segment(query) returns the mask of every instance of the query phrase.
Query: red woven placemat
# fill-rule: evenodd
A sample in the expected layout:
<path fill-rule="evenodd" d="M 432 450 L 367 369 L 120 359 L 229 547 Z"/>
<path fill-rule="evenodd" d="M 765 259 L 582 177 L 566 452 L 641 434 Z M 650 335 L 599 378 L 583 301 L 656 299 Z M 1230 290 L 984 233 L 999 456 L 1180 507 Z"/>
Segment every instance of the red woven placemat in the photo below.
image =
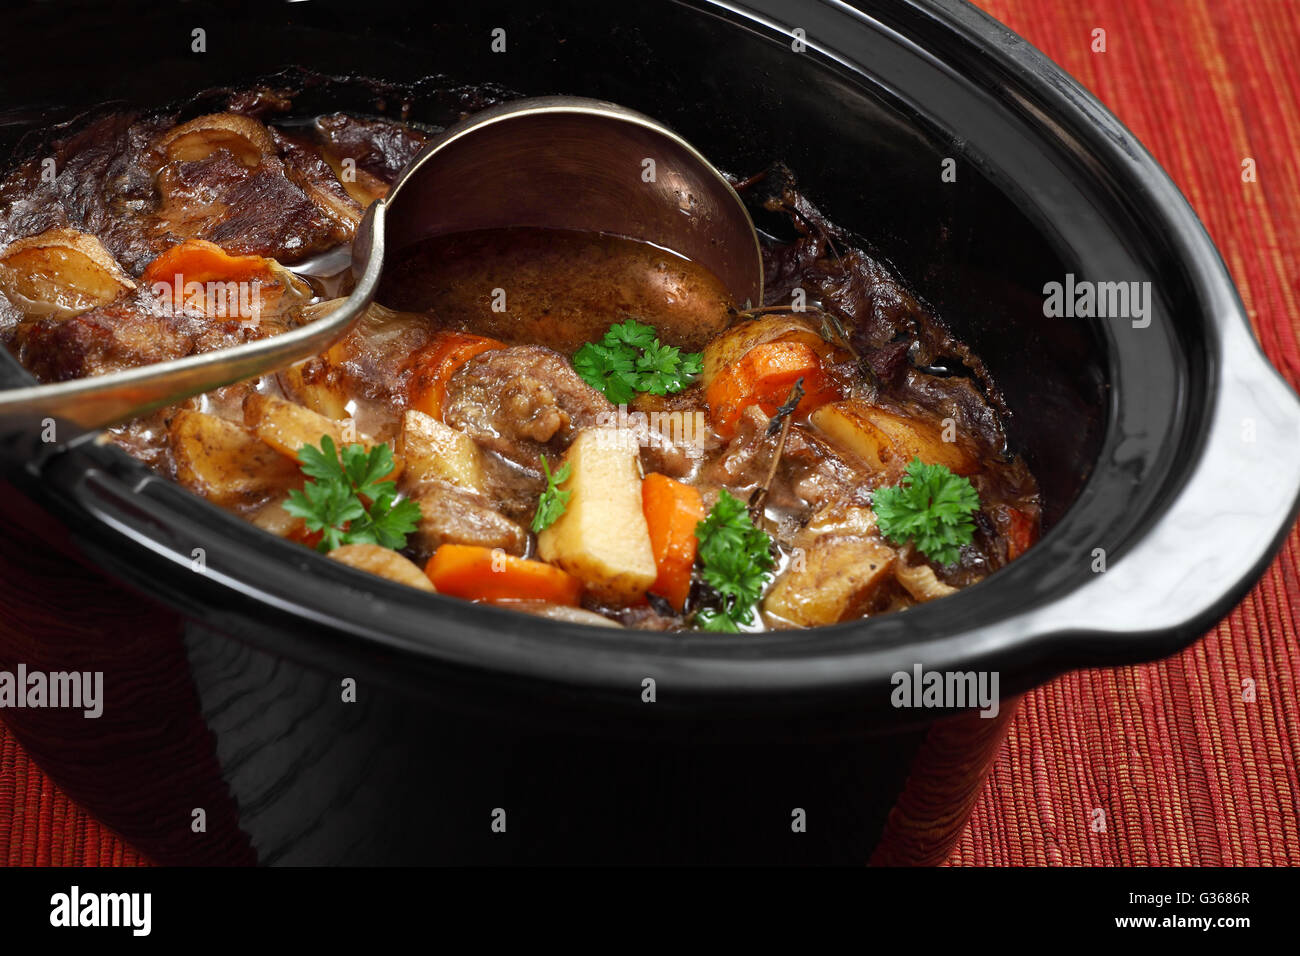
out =
<path fill-rule="evenodd" d="M 1293 530 L 1280 557 L 1229 619 L 1191 649 L 1165 662 L 1133 668 L 1075 673 L 1027 695 L 994 771 L 949 862 L 953 864 L 1300 864 L 1300 697 L 1300 534 Z M 1276 0 L 980 0 L 984 8 L 1046 52 L 1099 96 L 1144 142 L 1188 196 L 1223 253 L 1268 355 L 1295 386 L 1300 386 L 1300 316 L 1293 256 L 1300 233 L 1300 174 L 1291 151 L 1300 138 L 1300 3 Z M 148 862 L 64 796 L 26 756 L 0 723 L 0 863 L 115 865 Z M 1259 181 L 1243 184 L 1240 171 L 1244 157 L 1255 159 Z M 1106 30 L 1106 52 L 1093 52 L 1093 30 Z M 1254 700 L 1242 693 L 1245 680 L 1254 681 Z"/>
<path fill-rule="evenodd" d="M 1204 640 L 1168 661 L 1138 667 L 1071 674 L 1027 696 L 988 784 L 949 863 L 956 864 L 1300 864 L 1300 785 L 1296 773 L 1300 744 L 1300 536 L 1294 528 L 1280 556 L 1241 605 Z M 1267 355 L 1295 387 L 1300 385 L 1300 317 L 1294 255 L 1300 235 L 1300 173 L 1292 151 L 1300 140 L 1300 4 L 1284 0 L 980 0 L 984 9 L 1043 50 L 1097 95 L 1144 143 L 1189 198 L 1228 264 Z M 1242 182 L 1242 162 L 1254 158 L 1259 181 Z M 1106 52 L 1092 52 L 1093 30 L 1106 30 Z M 1246 680 L 1254 682 L 1254 701 L 1243 699 Z"/>

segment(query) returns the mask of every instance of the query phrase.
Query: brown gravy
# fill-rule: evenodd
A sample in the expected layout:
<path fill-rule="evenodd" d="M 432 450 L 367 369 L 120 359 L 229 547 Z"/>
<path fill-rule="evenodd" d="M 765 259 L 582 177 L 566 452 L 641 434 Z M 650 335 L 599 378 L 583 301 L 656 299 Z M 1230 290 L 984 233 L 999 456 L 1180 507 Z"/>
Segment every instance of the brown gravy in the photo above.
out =
<path fill-rule="evenodd" d="M 674 253 L 648 243 L 604 234 L 533 228 L 509 228 L 453 234 L 424 241 L 398 253 L 389 263 L 375 300 L 396 311 L 428 313 L 441 327 L 461 328 L 504 341 L 541 343 L 570 355 L 586 342 L 600 339 L 612 323 L 629 314 L 656 328 L 664 339 L 689 350 L 698 350 L 728 324 L 731 302 L 720 281 L 710 271 Z"/>

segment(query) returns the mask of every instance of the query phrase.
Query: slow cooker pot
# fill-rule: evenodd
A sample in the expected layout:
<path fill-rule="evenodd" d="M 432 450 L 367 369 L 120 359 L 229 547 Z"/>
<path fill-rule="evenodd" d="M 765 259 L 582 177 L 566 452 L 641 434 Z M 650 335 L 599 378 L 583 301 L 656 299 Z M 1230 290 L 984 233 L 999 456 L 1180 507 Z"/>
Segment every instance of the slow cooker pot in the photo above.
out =
<path fill-rule="evenodd" d="M 1130 133 L 1075 82 L 1003 26 L 956 0 L 691 2 L 612 7 L 602 3 L 350 4 L 141 6 L 35 5 L 11 16 L 0 145 L 14 159 L 40 140 L 33 133 L 104 101 L 146 108 L 267 77 L 308 86 L 294 108 L 304 115 L 343 108 L 445 125 L 457 117 L 470 85 L 512 95 L 576 94 L 617 101 L 669 123 L 724 169 L 744 175 L 781 159 L 829 219 L 856 232 L 984 358 L 1009 407 L 1008 433 L 1044 489 L 1046 535 L 1018 562 L 957 595 L 898 614 L 811 631 L 744 636 L 623 632 L 555 622 L 414 592 L 364 575 L 245 525 L 102 443 L 9 447 L 0 666 L 104 671 L 104 716 L 15 709 L 2 715 L 35 759 L 76 799 L 160 862 L 768 861 L 937 862 L 957 836 L 1021 692 L 1070 668 L 1146 661 L 1184 647 L 1222 616 L 1256 580 L 1293 520 L 1300 494 L 1300 405 L 1257 348 L 1224 265 L 1183 197 Z M 921 671 L 995 673 L 1003 700 L 995 715 L 896 706 L 894 674 Z M 1150 283 L 1150 312 L 1102 319 L 1045 316 L 1045 286 L 1073 281 Z M 31 381 L 6 355 L 0 385 Z M 383 94 L 363 76 L 406 86 L 405 96 Z"/>

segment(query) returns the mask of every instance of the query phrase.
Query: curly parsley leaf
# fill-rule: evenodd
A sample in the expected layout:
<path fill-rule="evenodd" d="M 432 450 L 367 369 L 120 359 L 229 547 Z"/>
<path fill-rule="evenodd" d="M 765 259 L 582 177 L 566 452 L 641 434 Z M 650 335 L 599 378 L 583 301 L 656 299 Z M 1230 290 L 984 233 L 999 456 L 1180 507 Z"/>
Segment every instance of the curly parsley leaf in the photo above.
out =
<path fill-rule="evenodd" d="M 542 454 L 541 461 L 546 480 L 546 487 L 539 497 L 539 502 L 531 526 L 532 531 L 536 533 L 540 532 L 553 523 L 565 510 L 572 494 L 572 490 L 562 490 L 557 487 L 571 476 L 571 462 L 565 462 L 554 474 L 550 471 L 546 456 Z"/>
<path fill-rule="evenodd" d="M 927 558 L 940 564 L 949 565 L 957 562 L 961 546 L 971 542 L 974 531 L 973 514 L 980 506 L 978 493 L 968 479 L 958 476 L 942 465 L 928 465 L 915 458 L 909 464 L 900 485 L 877 489 L 873 495 L 873 505 L 881 532 L 896 544 L 903 545 L 910 540 Z"/>
<path fill-rule="evenodd" d="M 653 327 L 629 319 L 611 327 L 599 343 L 585 343 L 575 354 L 573 363 L 580 376 L 589 384 L 603 392 L 610 401 L 616 404 L 628 404 L 639 391 L 663 395 L 679 392 L 693 382 L 702 372 L 702 355 L 698 353 L 681 353 L 679 348 L 665 345 L 660 342 Z"/>
<path fill-rule="evenodd" d="M 698 629 L 709 632 L 732 633 L 739 633 L 739 628 L 736 622 L 724 612 L 713 608 L 706 608 L 699 609 L 695 616 L 695 623 Z"/>
<path fill-rule="evenodd" d="M 637 322 L 630 318 L 621 323 L 612 325 L 603 340 L 605 344 L 612 347 L 621 345 L 631 348 L 647 348 L 657 342 L 657 336 L 653 327 Z"/>
<path fill-rule="evenodd" d="M 640 379 L 635 367 L 636 357 L 602 343 L 586 343 L 574 355 L 573 363 L 576 371 L 586 382 L 604 393 L 613 404 L 628 404 L 635 396 Z"/>
<path fill-rule="evenodd" d="M 704 630 L 733 632 L 753 622 L 753 607 L 761 596 L 768 576 L 774 566 L 770 536 L 753 524 L 745 504 L 723 489 L 717 501 L 704 520 L 697 524 L 695 534 L 699 543 L 698 554 L 702 579 L 717 597 L 717 608 L 707 607 L 697 612 L 695 622 Z"/>
<path fill-rule="evenodd" d="M 305 444 L 298 452 L 301 471 L 311 479 L 301 490 L 292 490 L 282 506 L 289 514 L 302 518 L 308 531 L 323 533 L 317 549 L 324 554 L 344 544 L 371 543 L 396 550 L 405 547 L 407 536 L 416 529 L 421 513 L 417 503 L 410 500 L 396 501 L 396 484 L 385 479 L 394 469 L 393 455 L 387 444 L 376 445 L 368 451 L 358 443 L 338 449 L 330 435 L 321 437 L 319 448 Z"/>

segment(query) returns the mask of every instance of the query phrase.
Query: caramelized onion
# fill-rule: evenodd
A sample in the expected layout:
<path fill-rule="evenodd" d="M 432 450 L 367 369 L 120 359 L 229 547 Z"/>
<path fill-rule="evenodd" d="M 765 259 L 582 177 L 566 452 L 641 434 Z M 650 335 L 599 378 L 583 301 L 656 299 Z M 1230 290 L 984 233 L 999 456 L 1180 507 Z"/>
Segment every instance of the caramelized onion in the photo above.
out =
<path fill-rule="evenodd" d="M 623 627 L 618 622 L 595 612 L 576 607 L 565 606 L 539 601 L 519 601 L 515 602 L 501 602 L 499 606 L 522 612 L 567 622 L 614 628 Z"/>
<path fill-rule="evenodd" d="M 895 577 L 917 602 L 924 602 L 956 593 L 957 589 L 939 581 L 931 567 L 927 565 L 910 566 L 898 561 L 895 566 Z"/>
<path fill-rule="evenodd" d="M 332 170 L 347 194 L 364 210 L 374 201 L 386 197 L 390 187 L 387 184 L 370 173 L 357 167 L 354 159 L 350 165 L 345 165 L 345 160 L 329 149 L 321 149 L 322 157 Z"/>
<path fill-rule="evenodd" d="M 109 303 L 134 289 L 135 285 L 95 236 L 66 228 L 55 228 L 35 236 L 16 240 L 0 253 L 0 289 L 13 305 L 29 317 L 48 317 L 67 318 Z"/>
<path fill-rule="evenodd" d="M 165 162 L 203 160 L 219 149 L 226 149 L 245 167 L 252 168 L 260 165 L 267 156 L 274 155 L 274 146 L 268 130 L 259 121 L 229 112 L 202 116 L 175 127 L 160 138 L 156 145 Z"/>

